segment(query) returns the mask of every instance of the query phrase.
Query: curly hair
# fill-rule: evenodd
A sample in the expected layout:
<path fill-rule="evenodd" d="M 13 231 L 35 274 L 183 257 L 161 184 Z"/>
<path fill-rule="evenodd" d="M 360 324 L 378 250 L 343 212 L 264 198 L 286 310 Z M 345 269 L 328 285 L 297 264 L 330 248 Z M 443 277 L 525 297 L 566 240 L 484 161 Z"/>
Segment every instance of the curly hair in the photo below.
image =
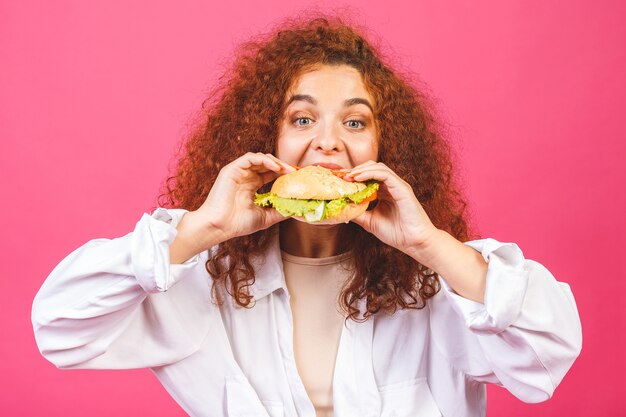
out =
<path fill-rule="evenodd" d="M 404 77 L 383 62 L 377 49 L 353 27 L 336 18 L 321 17 L 306 21 L 289 21 L 267 35 L 244 44 L 236 51 L 236 59 L 203 105 L 204 112 L 201 123 L 186 140 L 174 174 L 167 179 L 159 202 L 163 206 L 196 210 L 204 202 L 221 168 L 235 158 L 249 151 L 275 154 L 279 125 L 284 113 L 286 94 L 299 75 L 318 65 L 350 65 L 360 72 L 365 86 L 377 105 L 374 112 L 380 140 L 379 159 L 410 184 L 434 225 L 461 240 L 467 240 L 470 234 L 466 212 L 466 204 L 454 181 L 452 156 L 427 94 L 412 86 L 410 77 Z M 364 320 L 379 312 L 392 313 L 399 309 L 423 308 L 427 299 L 435 295 L 440 288 L 437 275 L 407 255 L 385 244 L 356 225 L 351 223 L 346 226 L 354 254 L 354 274 L 342 290 L 339 302 L 350 320 Z M 255 304 L 248 288 L 255 282 L 255 273 L 251 259 L 264 253 L 271 241 L 272 234 L 277 232 L 276 225 L 269 229 L 222 242 L 207 261 L 206 269 L 213 277 L 213 294 L 216 299 L 216 284 L 221 283 L 240 306 L 251 307 Z M 358 307 L 361 300 L 365 302 L 365 312 Z"/>

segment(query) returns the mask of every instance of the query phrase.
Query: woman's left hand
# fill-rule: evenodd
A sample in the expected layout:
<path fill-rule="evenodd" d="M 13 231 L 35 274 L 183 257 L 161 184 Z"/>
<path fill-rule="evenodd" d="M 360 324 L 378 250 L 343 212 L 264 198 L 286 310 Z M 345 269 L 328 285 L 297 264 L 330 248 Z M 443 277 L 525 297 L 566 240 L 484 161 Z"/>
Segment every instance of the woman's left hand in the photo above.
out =
<path fill-rule="evenodd" d="M 376 179 L 380 184 L 378 192 L 378 203 L 374 209 L 366 212 L 352 220 L 383 242 L 407 254 L 411 254 L 427 243 L 430 237 L 435 235 L 437 230 L 417 199 L 410 185 L 384 164 L 380 162 L 369 161 L 352 169 L 347 175 L 345 179 L 363 182 Z"/>
<path fill-rule="evenodd" d="M 479 252 L 463 244 L 452 236 L 434 226 L 416 197 L 410 185 L 382 163 L 369 161 L 352 169 L 346 177 L 359 181 L 375 180 L 380 182 L 378 197 L 378 203 L 374 209 L 366 212 L 352 220 L 386 244 L 390 245 L 412 257 L 423 265 L 445 277 L 447 282 L 457 293 L 466 298 L 483 303 L 486 283 L 487 264 Z"/>

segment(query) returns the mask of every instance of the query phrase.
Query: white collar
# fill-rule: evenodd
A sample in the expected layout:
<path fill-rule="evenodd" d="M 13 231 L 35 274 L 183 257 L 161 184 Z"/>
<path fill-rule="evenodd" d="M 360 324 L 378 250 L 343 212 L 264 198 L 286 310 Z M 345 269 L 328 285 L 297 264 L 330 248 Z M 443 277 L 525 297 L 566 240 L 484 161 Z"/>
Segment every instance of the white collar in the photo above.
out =
<path fill-rule="evenodd" d="M 276 230 L 271 237 L 270 245 L 264 254 L 252 257 L 251 262 L 255 270 L 255 281 L 250 287 L 250 294 L 256 300 L 260 300 L 278 289 L 282 288 L 288 293 L 283 268 L 283 264 L 281 255 L 278 230 Z"/>

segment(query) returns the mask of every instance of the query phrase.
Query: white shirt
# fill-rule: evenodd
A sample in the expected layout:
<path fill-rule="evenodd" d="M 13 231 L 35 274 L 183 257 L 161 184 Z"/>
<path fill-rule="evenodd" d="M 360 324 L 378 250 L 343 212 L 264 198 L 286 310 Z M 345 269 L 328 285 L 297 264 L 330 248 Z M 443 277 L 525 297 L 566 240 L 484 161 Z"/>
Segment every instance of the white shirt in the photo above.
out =
<path fill-rule="evenodd" d="M 250 289 L 257 303 L 250 309 L 237 306 L 229 296 L 219 308 L 210 300 L 211 279 L 204 267 L 209 253 L 204 252 L 179 265 L 169 264 L 169 246 L 176 236 L 176 225 L 185 211 L 158 209 L 152 216 L 144 215 L 132 233 L 117 239 L 94 239 L 75 251 L 57 266 L 35 297 L 32 320 L 40 353 L 60 368 L 116 369 L 149 367 L 181 407 L 192 416 L 230 416 L 313 417 L 315 413 L 296 368 L 293 350 L 292 316 L 277 237 L 263 258 L 255 258 L 256 281 Z M 484 305 L 458 296 L 442 279 L 442 290 L 420 310 L 402 310 L 392 315 L 377 315 L 363 323 L 347 321 L 342 331 L 333 378 L 334 415 L 338 417 L 359 416 L 424 416 L 469 417 L 485 415 L 485 383 L 501 384 L 526 403 L 548 400 L 580 351 L 582 335 L 576 305 L 568 285 L 557 282 L 541 264 L 525 259 L 517 246 L 488 239 L 466 243 L 482 253 L 489 263 Z"/>

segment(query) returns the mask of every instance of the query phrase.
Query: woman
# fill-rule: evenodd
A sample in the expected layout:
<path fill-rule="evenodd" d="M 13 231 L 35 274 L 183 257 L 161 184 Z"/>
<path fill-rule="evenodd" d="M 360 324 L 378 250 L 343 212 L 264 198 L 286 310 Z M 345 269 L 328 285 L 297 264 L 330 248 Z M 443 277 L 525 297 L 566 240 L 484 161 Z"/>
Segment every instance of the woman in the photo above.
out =
<path fill-rule="evenodd" d="M 549 398 L 581 350 L 581 331 L 575 303 L 568 286 L 557 282 L 541 264 L 524 259 L 516 245 L 487 239 L 460 243 L 470 238 L 462 199 L 454 187 L 449 153 L 424 97 L 385 65 L 365 39 L 342 22 L 320 19 L 284 27 L 266 39 L 245 45 L 224 83 L 207 103 L 206 121 L 188 141 L 175 175 L 168 182 L 164 208 L 142 217 L 132 234 L 114 240 L 93 240 L 68 256 L 51 274 L 34 301 L 33 322 L 40 351 L 61 368 L 151 368 L 176 401 L 191 415 L 350 416 L 480 416 L 485 414 L 485 383 L 498 383 L 524 401 L 535 402 Z M 297 166 L 319 165 L 342 170 L 349 181 L 379 181 L 378 204 L 346 225 L 313 225 L 285 218 L 273 209 L 254 205 L 254 193 Z"/>

